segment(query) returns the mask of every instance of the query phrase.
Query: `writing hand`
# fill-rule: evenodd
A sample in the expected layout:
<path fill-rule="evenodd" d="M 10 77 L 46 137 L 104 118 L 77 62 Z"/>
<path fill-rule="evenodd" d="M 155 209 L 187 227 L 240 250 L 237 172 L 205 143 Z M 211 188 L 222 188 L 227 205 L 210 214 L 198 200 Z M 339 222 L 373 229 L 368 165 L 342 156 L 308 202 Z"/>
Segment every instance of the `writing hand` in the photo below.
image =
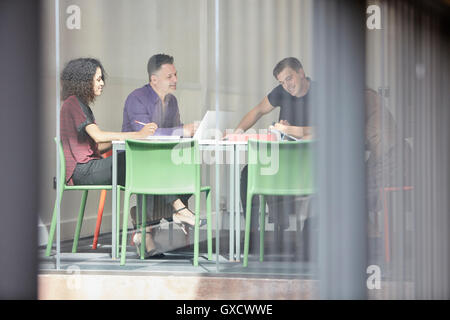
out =
<path fill-rule="evenodd" d="M 287 127 L 287 125 L 283 123 L 282 122 L 283 120 L 277 123 L 274 122 L 272 125 L 273 126 L 269 126 L 269 130 L 271 129 L 275 129 L 281 132 L 286 133 Z M 286 123 L 288 121 L 284 122 Z"/>
<path fill-rule="evenodd" d="M 156 123 L 153 122 L 143 125 L 143 127 L 139 132 L 139 133 L 142 137 L 146 137 L 152 135 L 154 135 L 155 132 L 158 127 Z"/>

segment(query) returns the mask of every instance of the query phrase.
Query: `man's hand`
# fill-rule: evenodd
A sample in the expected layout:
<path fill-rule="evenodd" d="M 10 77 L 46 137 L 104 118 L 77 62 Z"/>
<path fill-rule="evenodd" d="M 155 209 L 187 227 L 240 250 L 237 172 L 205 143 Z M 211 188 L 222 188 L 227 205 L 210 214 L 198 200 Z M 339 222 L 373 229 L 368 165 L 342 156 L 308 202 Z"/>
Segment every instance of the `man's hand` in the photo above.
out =
<path fill-rule="evenodd" d="M 238 128 L 233 131 L 232 131 L 228 129 L 224 132 L 222 136 L 222 140 L 228 140 L 229 138 L 229 134 L 242 134 L 246 131 L 242 130 L 244 129 Z"/>
<path fill-rule="evenodd" d="M 183 125 L 183 136 L 186 137 L 192 137 L 195 133 L 198 128 L 199 123 L 197 122 L 192 123 Z"/>
<path fill-rule="evenodd" d="M 269 130 L 271 129 L 275 129 L 281 132 L 286 133 L 287 133 L 288 129 L 288 128 L 290 125 L 290 123 L 288 121 L 284 120 L 279 120 L 281 121 L 277 123 L 273 123 L 273 125 L 269 126 Z"/>
<path fill-rule="evenodd" d="M 287 126 L 283 124 L 282 125 L 280 121 L 279 123 L 275 123 L 273 126 L 273 128 L 274 128 L 279 131 L 285 133 L 286 133 L 287 127 Z"/>
<path fill-rule="evenodd" d="M 280 120 L 280 122 L 276 123 L 269 127 L 269 129 L 273 128 L 285 134 L 292 136 L 296 138 L 300 138 L 306 140 L 314 139 L 313 138 L 313 127 L 308 127 L 292 126 L 288 121 L 284 120 Z"/>
<path fill-rule="evenodd" d="M 138 132 L 139 137 L 144 138 L 148 137 L 149 136 L 154 135 L 155 132 L 158 127 L 156 123 L 152 122 L 151 123 L 145 124 L 141 130 L 139 131 Z"/>

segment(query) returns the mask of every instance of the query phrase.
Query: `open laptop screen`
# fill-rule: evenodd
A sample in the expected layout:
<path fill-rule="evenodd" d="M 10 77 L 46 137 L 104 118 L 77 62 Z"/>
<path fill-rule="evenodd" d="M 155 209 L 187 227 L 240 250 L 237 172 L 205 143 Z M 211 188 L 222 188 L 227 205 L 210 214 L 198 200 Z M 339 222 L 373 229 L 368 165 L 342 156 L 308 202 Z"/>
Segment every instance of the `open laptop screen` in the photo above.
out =
<path fill-rule="evenodd" d="M 216 111 L 212 111 L 208 110 L 202 120 L 194 135 L 193 139 L 200 139 L 198 140 L 221 138 L 225 133 L 226 129 L 232 129 L 234 128 L 232 119 L 234 112 L 222 111 L 218 111 L 217 115 L 218 115 L 217 124 L 216 121 Z"/>

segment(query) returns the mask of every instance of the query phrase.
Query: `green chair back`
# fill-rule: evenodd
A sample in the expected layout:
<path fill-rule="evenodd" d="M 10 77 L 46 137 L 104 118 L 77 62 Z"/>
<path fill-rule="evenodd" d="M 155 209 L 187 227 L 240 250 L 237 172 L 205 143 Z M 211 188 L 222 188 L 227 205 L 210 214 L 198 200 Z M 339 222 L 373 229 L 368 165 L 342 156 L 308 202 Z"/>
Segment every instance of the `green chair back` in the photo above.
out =
<path fill-rule="evenodd" d="M 134 140 L 130 139 L 125 141 L 126 159 L 126 174 L 122 241 L 121 260 L 120 264 L 125 265 L 126 258 L 128 215 L 129 201 L 131 194 L 175 195 L 184 194 L 194 194 L 195 200 L 195 213 L 196 217 L 194 235 L 194 266 L 198 266 L 199 250 L 199 232 L 200 192 L 206 192 L 207 230 L 208 252 L 208 260 L 212 259 L 211 201 L 210 187 L 201 187 L 200 164 L 199 148 L 196 140 L 190 139 L 179 141 L 160 141 Z M 142 211 L 141 237 L 145 239 L 146 210 Z M 141 241 L 141 259 L 144 259 L 145 241 Z"/>
<path fill-rule="evenodd" d="M 313 145 L 311 141 L 267 141 L 249 140 L 248 145 L 248 191 L 253 194 L 268 195 L 309 195 L 314 192 L 313 165 L 312 147 Z"/>
<path fill-rule="evenodd" d="M 66 170 L 66 166 L 64 154 L 62 144 L 61 140 L 60 142 L 56 136 L 54 139 L 59 154 L 60 172 L 59 178 L 60 180 L 59 182 L 63 189 L 66 187 L 65 174 Z"/>
<path fill-rule="evenodd" d="M 80 185 L 70 186 L 66 185 L 65 173 L 66 171 L 66 164 L 62 144 L 56 136 L 54 139 L 59 156 L 60 171 L 59 174 L 59 182 L 61 187 L 58 194 L 56 196 L 52 219 L 49 234 L 46 252 L 46 256 L 50 256 L 53 241 L 56 228 L 57 218 L 57 205 L 58 201 L 61 204 L 63 192 L 67 190 L 78 191 L 83 191 L 77 222 L 72 250 L 73 253 L 77 252 L 78 242 L 80 236 L 86 203 L 88 195 L 88 190 L 111 190 L 112 186 L 110 185 Z"/>
<path fill-rule="evenodd" d="M 155 141 L 133 140 L 126 140 L 126 187 L 131 193 L 142 194 L 191 194 L 200 192 L 200 174 L 199 151 L 197 142 L 192 139 L 182 141 Z"/>
<path fill-rule="evenodd" d="M 248 259 L 251 218 L 251 208 L 253 195 L 260 195 L 260 261 L 263 261 L 264 251 L 265 211 L 265 195 L 310 195 L 314 193 L 314 165 L 313 158 L 312 141 L 261 141 L 248 139 L 248 178 L 247 191 L 246 218 L 244 248 L 244 257 L 243 266 L 248 267 Z"/>

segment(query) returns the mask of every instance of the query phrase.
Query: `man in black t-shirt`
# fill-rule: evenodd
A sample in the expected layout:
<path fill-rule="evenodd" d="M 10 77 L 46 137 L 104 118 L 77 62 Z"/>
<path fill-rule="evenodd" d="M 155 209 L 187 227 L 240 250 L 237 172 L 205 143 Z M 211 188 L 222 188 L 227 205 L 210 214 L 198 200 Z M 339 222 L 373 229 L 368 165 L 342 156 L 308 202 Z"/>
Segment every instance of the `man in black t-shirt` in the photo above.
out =
<path fill-rule="evenodd" d="M 262 116 L 271 112 L 277 107 L 280 107 L 279 122 L 274 125 L 276 129 L 297 138 L 307 139 L 312 137 L 312 132 L 311 121 L 309 112 L 311 101 L 311 92 L 314 85 L 310 79 L 306 77 L 302 65 L 298 59 L 290 57 L 282 60 L 274 67 L 273 74 L 280 84 L 276 87 L 256 106 L 249 111 L 240 122 L 233 133 L 243 133 L 255 124 Z"/>
<path fill-rule="evenodd" d="M 280 61 L 273 70 L 273 74 L 280 84 L 276 87 L 256 106 L 249 111 L 240 122 L 233 133 L 243 133 L 255 124 L 262 116 L 271 112 L 277 107 L 280 107 L 279 122 L 274 124 L 275 129 L 297 138 L 310 139 L 313 137 L 313 127 L 311 124 L 310 114 L 312 90 L 314 90 L 314 83 L 307 77 L 299 60 L 293 57 L 289 57 Z M 309 202 L 303 198 L 288 196 L 270 196 L 266 197 L 269 208 L 269 221 L 273 221 L 278 231 L 289 228 L 289 213 L 300 212 L 299 221 L 303 221 L 308 215 Z M 258 227 L 258 221 L 259 201 L 255 195 L 252 202 L 252 211 L 251 228 L 254 233 Z M 245 166 L 241 174 L 241 199 L 244 210 L 246 207 L 247 179 L 247 166 Z M 280 233 L 277 232 L 278 241 Z M 250 246 L 255 250 L 255 245 Z M 255 243 L 258 241 L 250 241 Z"/>

